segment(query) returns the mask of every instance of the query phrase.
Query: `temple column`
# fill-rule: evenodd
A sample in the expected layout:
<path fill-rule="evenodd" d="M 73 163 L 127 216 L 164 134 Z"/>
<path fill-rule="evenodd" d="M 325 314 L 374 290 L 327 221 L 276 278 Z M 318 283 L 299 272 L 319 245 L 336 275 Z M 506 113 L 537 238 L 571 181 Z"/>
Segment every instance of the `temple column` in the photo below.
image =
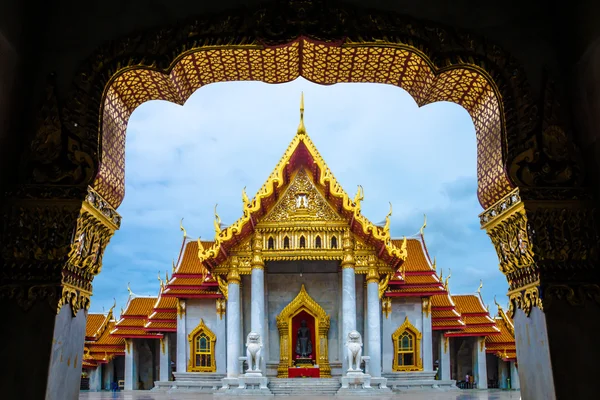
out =
<path fill-rule="evenodd" d="M 475 337 L 473 343 L 473 372 L 474 380 L 477 384 L 477 389 L 487 389 L 488 385 L 487 378 L 487 366 L 486 362 L 485 341 L 485 337 Z"/>
<path fill-rule="evenodd" d="M 136 390 L 138 387 L 138 361 L 139 353 L 137 349 L 137 343 L 135 339 L 126 339 L 125 366 L 124 386 L 124 390 Z"/>
<path fill-rule="evenodd" d="M 446 381 L 451 379 L 450 345 L 450 338 L 444 336 L 444 332 L 440 332 L 440 336 L 439 345 L 440 347 L 439 352 L 440 356 L 439 358 L 440 380 Z"/>
<path fill-rule="evenodd" d="M 496 248 L 501 270 L 505 275 L 509 284 L 508 294 L 513 315 L 519 379 L 522 398 L 529 400 L 581 400 L 598 397 L 595 383 L 597 379 L 597 357 L 591 356 L 590 349 L 597 349 L 597 332 L 600 328 L 600 295 L 600 280 L 596 272 L 600 261 L 597 203 L 585 189 L 570 187 L 558 191 L 550 187 L 517 188 L 480 216 L 482 228 L 486 230 Z M 560 134 L 561 128 L 554 126 L 551 134 Z M 569 151 L 567 146 L 558 146 L 557 151 Z"/>
<path fill-rule="evenodd" d="M 115 380 L 114 373 L 114 362 L 112 358 L 108 363 L 104 365 L 102 369 L 103 371 L 103 381 L 102 385 L 104 390 L 108 390 L 110 389 L 112 384 Z"/>
<path fill-rule="evenodd" d="M 345 355 L 345 343 L 350 332 L 356 329 L 356 297 L 355 274 L 354 244 L 351 235 L 350 231 L 346 230 L 343 235 L 343 259 L 341 264 L 342 270 L 342 351 Z M 343 374 L 346 374 L 348 367 L 348 361 L 346 356 L 342 356 L 342 366 Z"/>
<path fill-rule="evenodd" d="M 381 377 L 381 309 L 379 295 L 379 273 L 377 269 L 375 255 L 369 255 L 369 270 L 366 278 L 367 286 L 367 316 L 368 336 L 367 334 L 368 346 L 367 350 L 370 358 L 370 375 L 374 377 Z M 352 271 L 352 269 L 347 269 Z"/>
<path fill-rule="evenodd" d="M 227 316 L 227 378 L 237 378 L 239 374 L 239 357 L 241 356 L 242 330 L 240 312 L 240 286 L 241 282 L 238 270 L 239 262 L 237 256 L 231 256 L 231 264 L 227 278 L 228 285 L 227 308 L 226 314 Z"/>
<path fill-rule="evenodd" d="M 33 185 L 24 187 L 13 187 L 6 191 L 1 210 L 3 223 L 0 229 L 0 262 L 2 273 L 0 280 L 0 309 L 12 328 L 0 330 L 0 341 L 3 345 L 2 356 L 8 369 L 0 374 L 0 385 L 4 398 L 25 398 L 53 400 L 77 400 L 79 393 L 87 314 L 92 293 L 92 281 L 101 268 L 104 249 L 120 223 L 120 216 L 107 204 L 100 204 L 93 189 L 82 186 L 49 186 Z"/>
<path fill-rule="evenodd" d="M 422 342 L 421 340 L 422 347 L 422 357 L 423 367 L 424 371 L 433 371 L 433 346 L 432 333 L 431 310 L 431 297 L 422 297 Z"/>
<path fill-rule="evenodd" d="M 163 337 L 160 341 L 159 369 L 159 381 L 171 381 L 171 363 L 170 340 L 169 333 L 165 333 Z"/>
<path fill-rule="evenodd" d="M 265 300 L 264 277 L 264 263 L 262 256 L 263 239 L 260 233 L 256 232 L 253 239 L 251 269 L 251 331 L 259 334 L 263 345 L 263 359 L 260 363 L 260 369 L 266 374 L 266 359 L 264 349 L 266 346 L 266 338 L 264 322 L 265 320 Z"/>
<path fill-rule="evenodd" d="M 499 358 L 498 359 L 498 385 L 499 389 L 507 389 L 508 387 L 508 379 L 510 378 L 509 371 L 509 364 L 505 361 Z M 511 381 L 511 385 L 512 387 L 512 383 Z"/>
<path fill-rule="evenodd" d="M 511 389 L 520 390 L 520 382 L 518 370 L 515 362 L 511 361 L 509 366 L 511 383 Z"/>
<path fill-rule="evenodd" d="M 102 365 L 98 365 L 96 368 L 89 370 L 89 390 L 94 392 L 101 391 L 102 389 Z"/>
<path fill-rule="evenodd" d="M 187 372 L 188 355 L 187 357 L 188 349 L 188 344 L 186 328 L 186 302 L 182 299 L 177 299 L 177 336 L 176 349 L 177 354 L 176 361 L 176 372 L 178 373 Z"/>

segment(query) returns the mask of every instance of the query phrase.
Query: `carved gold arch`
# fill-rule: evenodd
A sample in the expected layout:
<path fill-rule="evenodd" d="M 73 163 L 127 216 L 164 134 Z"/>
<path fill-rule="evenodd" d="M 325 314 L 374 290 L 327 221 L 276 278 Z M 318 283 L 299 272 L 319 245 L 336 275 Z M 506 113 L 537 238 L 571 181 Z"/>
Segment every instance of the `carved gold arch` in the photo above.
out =
<path fill-rule="evenodd" d="M 320 377 L 331 377 L 331 368 L 329 363 L 328 346 L 328 333 L 330 325 L 330 318 L 322 307 L 313 299 L 307 293 L 303 284 L 299 293 L 281 312 L 277 317 L 277 326 L 279 331 L 280 341 L 280 362 L 278 368 L 278 377 L 283 378 L 288 378 L 288 368 L 292 366 L 293 356 L 293 343 L 291 343 L 292 333 L 292 320 L 294 316 L 303 311 L 305 311 L 315 318 L 315 327 L 316 333 L 315 337 L 318 343 L 314 344 L 316 356 L 320 370 Z"/>
<path fill-rule="evenodd" d="M 216 372 L 215 348 L 216 340 L 216 336 L 206 325 L 202 318 L 198 325 L 188 336 L 189 350 L 190 348 L 187 372 Z M 195 345 L 195 341 L 196 337 L 203 333 L 208 337 L 210 344 L 210 365 L 205 367 L 200 367 L 196 366 L 194 361 L 196 352 Z"/>
<path fill-rule="evenodd" d="M 393 346 L 394 350 L 393 359 L 393 371 L 422 371 L 423 369 L 421 354 L 421 344 L 422 334 L 409 320 L 407 315 L 403 323 L 392 335 Z M 398 366 L 398 340 L 404 332 L 408 332 L 413 336 L 414 340 L 413 344 L 415 361 L 414 366 Z"/>

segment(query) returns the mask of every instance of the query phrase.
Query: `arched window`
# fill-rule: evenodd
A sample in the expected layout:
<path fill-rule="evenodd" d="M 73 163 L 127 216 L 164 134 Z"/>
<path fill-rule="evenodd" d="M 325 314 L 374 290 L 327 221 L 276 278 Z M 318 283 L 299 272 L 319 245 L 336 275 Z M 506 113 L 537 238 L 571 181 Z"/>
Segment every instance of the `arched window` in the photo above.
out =
<path fill-rule="evenodd" d="M 306 246 L 306 240 L 304 236 L 302 236 L 300 237 L 299 246 L 301 248 L 305 248 Z"/>
<path fill-rule="evenodd" d="M 215 348 L 216 336 L 208 328 L 201 318 L 199 325 L 192 331 L 188 337 L 190 348 L 190 357 L 188 365 L 188 372 L 216 372 L 215 357 Z"/>
<path fill-rule="evenodd" d="M 337 247 L 337 240 L 336 236 L 333 236 L 331 239 L 331 247 L 332 249 L 336 249 Z"/>
<path fill-rule="evenodd" d="M 321 241 L 321 237 L 319 236 L 317 236 L 315 240 L 315 248 L 321 248 L 322 246 Z"/>
<path fill-rule="evenodd" d="M 284 249 L 289 249 L 290 247 L 290 242 L 289 237 L 285 236 L 284 239 L 283 245 Z"/>
<path fill-rule="evenodd" d="M 418 371 L 423 370 L 421 357 L 420 359 L 421 334 L 410 322 L 406 316 L 402 326 L 397 329 L 392 336 L 394 348 L 393 371 Z"/>
<path fill-rule="evenodd" d="M 274 248 L 274 241 L 273 237 L 269 237 L 268 242 L 268 248 L 269 250 L 273 250 Z"/>

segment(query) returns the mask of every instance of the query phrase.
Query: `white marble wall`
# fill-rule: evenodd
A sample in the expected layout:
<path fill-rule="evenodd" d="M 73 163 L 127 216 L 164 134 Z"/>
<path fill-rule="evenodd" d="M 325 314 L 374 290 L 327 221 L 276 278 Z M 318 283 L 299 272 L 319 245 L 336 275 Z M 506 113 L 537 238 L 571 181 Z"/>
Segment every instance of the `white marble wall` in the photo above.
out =
<path fill-rule="evenodd" d="M 125 360 L 125 365 L 124 390 L 137 390 L 138 384 L 138 379 L 137 381 L 138 373 L 137 369 L 138 361 L 137 340 L 127 339 L 126 340 L 129 344 L 129 349 L 126 345 Z"/>
<path fill-rule="evenodd" d="M 188 348 L 186 320 L 185 316 L 181 316 L 177 315 L 177 326 L 176 353 L 176 372 L 187 372 L 187 363 L 189 350 Z M 179 300 L 181 306 L 184 310 L 188 307 L 185 300 Z"/>
<path fill-rule="evenodd" d="M 103 365 L 102 368 L 103 373 L 102 386 L 103 390 L 107 390 L 110 389 L 112 382 L 115 382 L 116 380 L 114 373 L 115 368 L 114 364 L 114 360 L 112 360 L 108 362 L 109 363 Z"/>
<path fill-rule="evenodd" d="M 433 371 L 433 342 L 431 313 L 422 312 L 422 331 L 421 329 L 422 337 L 422 351 L 423 367 L 424 371 Z M 422 306 L 426 299 L 422 298 Z"/>
<path fill-rule="evenodd" d="M 167 381 L 171 380 L 170 366 L 171 362 L 171 357 L 170 334 L 165 333 L 161 343 L 159 351 L 160 355 L 159 372 L 159 381 Z"/>
<path fill-rule="evenodd" d="M 509 367 L 509 363 L 506 362 L 499 358 L 497 358 L 498 368 L 498 384 L 500 389 L 507 389 L 508 387 L 508 380 L 510 377 Z"/>
<path fill-rule="evenodd" d="M 473 373 L 474 379 L 477 384 L 477 389 L 487 389 L 487 369 L 486 358 L 485 345 L 482 346 L 482 343 L 485 343 L 485 337 L 476 337 L 473 343 Z"/>
<path fill-rule="evenodd" d="M 439 347 L 439 374 L 440 380 L 451 380 L 451 373 L 450 350 L 450 338 L 445 338 L 443 332 L 439 332 L 439 341 L 438 339 Z M 446 340 L 448 340 L 448 345 L 446 349 Z"/>
<path fill-rule="evenodd" d="M 341 300 L 340 288 L 340 277 L 338 273 L 304 273 L 301 278 L 298 274 L 270 274 L 267 267 L 266 279 L 268 294 L 267 304 L 268 328 L 268 350 L 269 362 L 279 363 L 279 334 L 276 322 L 276 318 L 279 314 L 298 294 L 303 283 L 308 293 L 330 316 L 330 326 L 328 338 L 329 342 L 329 356 L 330 362 L 336 362 L 340 360 L 340 347 L 338 326 L 339 316 L 338 312 Z"/>
<path fill-rule="evenodd" d="M 194 329 L 196 329 L 202 319 L 207 327 L 216 335 L 215 352 L 215 358 L 217 373 L 226 373 L 226 350 L 227 346 L 226 339 L 226 320 L 224 316 L 222 319 L 216 313 L 216 299 L 187 299 L 186 303 L 185 324 L 185 337 L 178 335 L 177 346 L 177 368 L 179 372 L 180 364 L 183 364 L 183 371 L 186 371 L 189 360 L 189 346 L 188 337 Z"/>
<path fill-rule="evenodd" d="M 511 361 L 510 364 L 510 372 L 511 384 L 511 388 L 516 390 L 520 390 L 520 381 L 518 372 L 515 361 Z"/>
<path fill-rule="evenodd" d="M 94 392 L 103 390 L 102 389 L 102 365 L 100 365 L 95 368 L 91 369 L 88 370 L 89 384 L 89 390 Z"/>
<path fill-rule="evenodd" d="M 392 310 L 387 319 L 383 316 L 382 325 L 382 347 L 383 351 L 382 358 L 382 365 L 383 373 L 391 373 L 393 366 L 394 348 L 392 338 L 393 333 L 403 324 L 406 316 L 407 316 L 412 325 L 416 327 L 422 334 L 421 347 L 421 357 L 423 357 L 423 347 L 425 342 L 429 342 L 430 349 L 432 344 L 431 330 L 428 331 L 428 336 L 426 336 L 423 327 L 422 304 L 420 298 L 410 298 L 398 297 L 392 299 Z M 430 370 L 433 370 L 431 365 Z"/>

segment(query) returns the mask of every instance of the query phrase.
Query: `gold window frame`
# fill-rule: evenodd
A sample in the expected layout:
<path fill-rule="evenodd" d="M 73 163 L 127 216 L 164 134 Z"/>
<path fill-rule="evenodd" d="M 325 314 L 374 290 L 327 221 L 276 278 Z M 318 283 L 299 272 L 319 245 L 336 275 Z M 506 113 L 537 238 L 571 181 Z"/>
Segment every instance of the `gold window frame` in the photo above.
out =
<path fill-rule="evenodd" d="M 188 364 L 187 372 L 216 372 L 215 348 L 216 340 L 216 336 L 206 325 L 201 318 L 199 325 L 188 335 L 188 338 L 190 353 Z M 196 352 L 196 338 L 202 334 L 208 337 L 210 344 L 210 366 L 198 366 L 195 364 Z"/>
<path fill-rule="evenodd" d="M 393 346 L 394 350 L 393 365 L 393 371 L 400 371 L 404 372 L 411 371 L 422 371 L 423 369 L 421 354 L 421 346 L 422 334 L 415 326 L 411 324 L 407 316 L 406 315 L 404 322 L 392 335 Z M 413 344 L 414 364 L 409 366 L 405 365 L 398 365 L 398 354 L 400 353 L 399 342 L 400 337 L 406 332 L 412 335 L 414 339 Z"/>

